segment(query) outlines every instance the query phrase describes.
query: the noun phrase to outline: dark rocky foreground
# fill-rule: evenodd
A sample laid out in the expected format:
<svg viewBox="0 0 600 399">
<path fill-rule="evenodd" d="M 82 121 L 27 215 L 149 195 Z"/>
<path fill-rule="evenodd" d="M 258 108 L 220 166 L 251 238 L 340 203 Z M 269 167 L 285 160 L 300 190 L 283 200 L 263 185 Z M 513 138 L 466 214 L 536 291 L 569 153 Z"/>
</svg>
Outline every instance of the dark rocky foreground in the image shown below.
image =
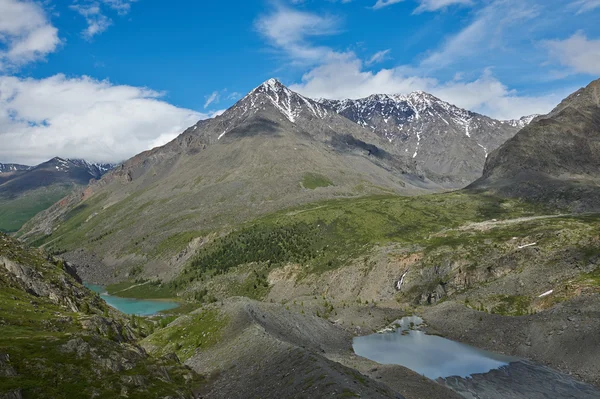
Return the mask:
<svg viewBox="0 0 600 399">
<path fill-rule="evenodd" d="M 439 382 L 449 387 L 464 397 L 470 399 L 541 399 L 552 398 L 595 399 L 600 397 L 600 391 L 591 385 L 577 381 L 571 377 L 547 367 L 534 364 L 528 361 L 520 361 L 484 374 L 474 374 L 470 378 L 452 377 L 438 380 Z"/>
<path fill-rule="evenodd" d="M 557 304 L 553 309 L 530 316 L 511 317 L 489 314 L 469 309 L 457 303 L 449 302 L 426 310 L 423 316 L 429 326 L 429 330 L 455 340 L 470 344 L 484 349 L 532 360 L 569 374 L 578 379 L 600 387 L 600 310 L 600 295 L 594 294 Z"/>
</svg>

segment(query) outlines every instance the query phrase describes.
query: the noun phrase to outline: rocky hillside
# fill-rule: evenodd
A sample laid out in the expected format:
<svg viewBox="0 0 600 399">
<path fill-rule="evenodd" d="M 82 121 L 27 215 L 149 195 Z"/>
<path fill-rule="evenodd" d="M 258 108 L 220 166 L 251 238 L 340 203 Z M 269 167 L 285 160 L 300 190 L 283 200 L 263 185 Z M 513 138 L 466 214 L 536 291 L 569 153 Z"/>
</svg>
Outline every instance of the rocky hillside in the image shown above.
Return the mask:
<svg viewBox="0 0 600 399">
<path fill-rule="evenodd" d="M 499 194 L 526 198 L 549 202 L 579 210 L 600 209 L 600 80 L 596 80 L 586 87 L 579 90 L 565 99 L 549 114 L 538 118 L 490 155 L 484 169 L 483 177 L 472 185 L 472 189 L 487 190 Z"/>
<path fill-rule="evenodd" d="M 144 265 L 146 276 L 171 278 L 186 259 L 186 246 L 191 239 L 202 236 L 204 232 L 236 225 L 262 214 L 317 200 L 389 193 L 411 195 L 442 190 L 439 186 L 420 175 L 412 161 L 398 156 L 395 147 L 372 132 L 329 110 L 316 102 L 291 91 L 276 80 L 269 80 L 256 88 L 223 114 L 213 119 L 202 121 L 191 127 L 167 145 L 142 153 L 127 161 L 85 190 L 56 205 L 33 220 L 19 233 L 26 239 L 37 244 L 48 243 L 47 247 L 53 251 L 73 253 L 81 248 L 85 254 L 97 254 L 107 267 L 104 274 L 122 279 L 134 268 Z M 86 263 L 92 258 L 85 255 Z"/>
<path fill-rule="evenodd" d="M 64 159 L 56 157 L 35 167 L 28 167 L 10 164 L 0 164 L 0 166 L 4 165 L 5 173 L 0 168 L 0 231 L 11 232 L 17 231 L 25 222 L 39 212 L 46 209 L 59 200 L 70 193 L 76 188 L 87 185 L 91 179 L 99 179 L 114 166 L 110 164 L 102 164 L 90 163 L 84 160 Z"/>
<path fill-rule="evenodd" d="M 501 121 L 459 108 L 424 92 L 415 92 L 408 95 L 373 95 L 363 99 L 338 101 L 321 99 L 320 103 L 362 126 L 371 130 L 398 148 L 401 154 L 414 160 L 426 173 L 428 177 L 449 187 L 463 187 L 480 177 L 487 156 L 531 121 L 534 116 L 524 117 L 519 120 Z"/>
<path fill-rule="evenodd" d="M 175 357 L 152 358 L 135 342 L 148 333 L 149 324 L 141 320 L 130 319 L 110 308 L 96 295 L 82 286 L 74 270 L 63 262 L 50 257 L 39 251 L 26 248 L 20 243 L 0 233 L 0 398 L 62 398 L 85 397 L 117 397 L 125 395 L 132 398 L 155 397 L 192 398 L 193 389 L 201 384 L 201 380 L 196 374 L 182 366 Z"/>
</svg>

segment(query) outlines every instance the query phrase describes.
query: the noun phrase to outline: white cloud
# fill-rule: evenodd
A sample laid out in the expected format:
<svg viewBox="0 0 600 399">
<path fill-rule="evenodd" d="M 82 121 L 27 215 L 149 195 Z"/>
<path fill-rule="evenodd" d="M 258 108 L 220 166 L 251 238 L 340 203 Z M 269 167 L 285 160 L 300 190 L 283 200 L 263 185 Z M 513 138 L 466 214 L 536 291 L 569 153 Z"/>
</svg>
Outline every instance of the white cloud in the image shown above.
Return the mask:
<svg viewBox="0 0 600 399">
<path fill-rule="evenodd" d="M 131 3 L 138 1 L 136 0 L 75 0 L 74 4 L 69 7 L 84 17 L 88 26 L 82 33 L 83 37 L 89 40 L 94 37 L 94 36 L 103 32 L 110 27 L 113 23 L 112 19 L 105 15 L 106 8 L 116 11 L 121 16 L 128 14 L 131 8 Z"/>
<path fill-rule="evenodd" d="M 563 65 L 571 69 L 573 72 L 594 75 L 600 75 L 600 40 L 589 40 L 581 30 L 569 38 L 564 40 L 553 40 L 544 42 L 545 46 L 549 49 L 551 56 Z"/>
<path fill-rule="evenodd" d="M 218 91 L 215 91 L 208 96 L 204 105 L 204 110 L 214 102 L 217 102 L 218 104 L 220 97 L 220 95 Z"/>
<path fill-rule="evenodd" d="M 0 157 L 4 162 L 17 162 L 27 164 L 35 164 L 56 156 L 85 158 L 94 161 L 119 162 L 152 147 L 164 144 L 178 135 L 187 127 L 208 116 L 188 109 L 178 108 L 161 100 L 161 93 L 149 89 L 122 85 L 114 85 L 107 81 L 98 81 L 88 77 L 68 78 L 63 75 L 57 75 L 39 80 L 5 76 L 0 76 Z"/>
<path fill-rule="evenodd" d="M 497 53 L 498 49 L 504 49 L 505 36 L 509 36 L 509 40 L 515 36 L 518 40 L 527 35 L 523 30 L 528 28 L 525 22 L 531 20 L 539 15 L 539 8 L 534 1 L 522 0 L 494 0 L 476 13 L 474 19 L 462 30 L 446 39 L 443 45 L 437 50 L 429 54 L 422 62 L 422 66 L 430 68 L 438 68 L 445 67 L 459 61 L 464 61 L 466 57 L 475 57 L 480 60 L 487 58 L 483 55 Z"/>
<path fill-rule="evenodd" d="M 476 15 L 475 20 L 462 31 L 447 41 L 438 52 L 431 54 L 418 67 L 404 66 L 388 69 L 372 70 L 366 68 L 385 58 L 387 50 L 377 53 L 365 62 L 352 52 L 337 52 L 327 47 L 314 45 L 308 41 L 309 37 L 333 33 L 338 29 L 335 19 L 325 19 L 317 15 L 280 8 L 270 15 L 259 20 L 259 29 L 274 45 L 282 50 L 295 61 L 312 61 L 311 69 L 302 77 L 302 82 L 292 85 L 291 89 L 313 98 L 319 97 L 336 99 L 359 98 L 378 93 L 405 93 L 417 90 L 427 91 L 453 104 L 500 119 L 511 119 L 534 113 L 547 113 L 562 97 L 553 95 L 523 96 L 509 89 L 492 75 L 489 70 L 481 68 L 481 77 L 471 81 L 461 81 L 459 73 L 455 73 L 456 79 L 449 81 L 442 81 L 424 75 L 426 70 L 448 64 L 483 45 L 483 41 L 508 24 L 535 15 L 535 9 L 518 6 L 517 0 L 495 0 L 492 4 Z M 509 6 L 509 11 L 499 6 Z M 317 55 L 313 58 L 305 55 Z"/>
<path fill-rule="evenodd" d="M 445 82 L 432 78 L 419 76 L 413 68 L 401 67 L 390 69 L 382 69 L 376 72 L 364 70 L 362 61 L 355 56 L 346 54 L 333 61 L 314 68 L 303 76 L 302 82 L 291 86 L 291 89 L 313 98 L 327 98 L 338 99 L 367 97 L 372 94 L 385 93 L 389 94 L 406 93 L 418 90 L 423 90 L 455 105 L 499 119 L 512 119 L 536 113 L 548 113 L 569 91 L 559 93 L 536 96 L 523 96 L 507 87 L 499 81 L 487 69 L 478 79 L 471 81 L 454 80 Z"/>
<path fill-rule="evenodd" d="M 600 8 L 600 0 L 577 0 L 572 3 L 572 7 L 578 9 L 577 14 L 585 13 L 586 12 L 591 11 L 597 8 Z"/>
<path fill-rule="evenodd" d="M 50 53 L 54 52 L 60 43 L 57 29 L 49 22 L 43 9 L 39 4 L 25 0 L 0 0 L 0 71 L 21 66 L 27 63 L 42 59 Z"/>
<path fill-rule="evenodd" d="M 365 64 L 370 65 L 382 62 L 385 60 L 390 52 L 390 48 L 386 50 L 380 51 L 374 54 Z"/>
<path fill-rule="evenodd" d="M 282 51 L 295 62 L 300 63 L 310 63 L 319 61 L 328 55 L 331 50 L 327 47 L 315 46 L 310 43 L 309 39 L 313 37 L 335 34 L 338 28 L 338 20 L 332 17 L 322 16 L 306 12 L 303 12 L 279 6 L 272 13 L 262 16 L 257 20 L 255 25 L 258 31 L 274 46 Z"/>
<path fill-rule="evenodd" d="M 90 39 L 97 34 L 104 32 L 113 22 L 101 12 L 100 7 L 96 2 L 96 4 L 84 5 L 73 5 L 69 7 L 84 17 L 88 26 L 82 33 L 85 38 Z"/>
<path fill-rule="evenodd" d="M 420 0 L 420 4 L 415 11 L 415 13 L 418 13 L 431 11 L 435 11 L 448 8 L 449 6 L 456 5 L 472 5 L 474 1 L 470 0 Z"/>
<path fill-rule="evenodd" d="M 131 7 L 131 3 L 133 3 L 137 1 L 138 0 L 100 0 L 100 1 L 116 11 L 121 15 L 127 14 L 130 11 Z"/>
<path fill-rule="evenodd" d="M 405 1 L 403 0 L 377 0 L 376 4 L 371 8 L 375 9 L 379 9 L 395 4 Z"/>
</svg>

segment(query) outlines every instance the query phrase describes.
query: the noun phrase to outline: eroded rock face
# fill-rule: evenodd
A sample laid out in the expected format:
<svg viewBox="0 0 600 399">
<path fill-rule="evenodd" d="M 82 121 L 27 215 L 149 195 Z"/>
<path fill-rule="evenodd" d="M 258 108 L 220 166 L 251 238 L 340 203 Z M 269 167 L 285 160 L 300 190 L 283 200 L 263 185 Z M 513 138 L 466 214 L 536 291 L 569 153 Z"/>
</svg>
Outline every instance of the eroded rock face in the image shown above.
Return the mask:
<svg viewBox="0 0 600 399">
<path fill-rule="evenodd" d="M 75 312 L 79 311 L 76 301 L 71 297 L 66 294 L 63 290 L 71 288 L 71 292 L 77 291 L 63 274 L 56 276 L 55 283 L 51 283 L 46 281 L 40 272 L 31 267 L 22 265 L 5 257 L 0 257 L 0 264 L 15 278 L 20 281 L 24 289 L 34 295 L 40 297 L 49 297 L 54 302 L 66 306 L 70 309 Z"/>
<path fill-rule="evenodd" d="M 22 393 L 20 389 L 19 389 L 4 393 L 0 393 L 0 399 L 23 399 Z"/>
<path fill-rule="evenodd" d="M 0 353 L 0 376 L 7 377 L 12 377 L 17 375 L 17 374 L 13 367 L 11 366 L 10 361 L 10 357 L 9 355 L 4 353 Z"/>
</svg>

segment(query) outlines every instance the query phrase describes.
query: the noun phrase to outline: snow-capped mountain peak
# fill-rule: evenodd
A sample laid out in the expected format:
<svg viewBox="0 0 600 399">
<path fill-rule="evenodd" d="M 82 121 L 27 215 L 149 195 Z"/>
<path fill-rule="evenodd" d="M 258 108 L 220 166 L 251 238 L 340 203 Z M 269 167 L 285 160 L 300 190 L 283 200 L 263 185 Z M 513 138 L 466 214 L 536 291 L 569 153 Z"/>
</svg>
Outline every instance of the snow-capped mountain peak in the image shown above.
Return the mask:
<svg viewBox="0 0 600 399">
<path fill-rule="evenodd" d="M 454 174 L 467 181 L 478 177 L 488 154 L 514 135 L 522 127 L 528 124 L 534 118 L 528 117 L 513 121 L 499 121 L 461 108 L 422 91 L 417 91 L 407 94 L 374 94 L 362 99 L 332 100 L 323 99 L 318 102 L 366 128 L 371 130 L 394 145 L 405 155 L 412 158 L 422 167 L 440 175 Z"/>
<path fill-rule="evenodd" d="M 536 117 L 541 116 L 538 114 L 534 114 L 532 115 L 521 117 L 520 119 L 506 120 L 502 122 L 504 122 L 514 127 L 519 128 L 523 128 L 531 123 Z"/>
<path fill-rule="evenodd" d="M 248 94 L 241 102 L 245 112 L 255 112 L 262 108 L 268 102 L 281 112 L 290 122 L 295 123 L 297 119 L 303 111 L 308 111 L 315 117 L 322 118 L 328 114 L 327 109 L 318 103 L 291 90 L 276 79 L 271 78 L 260 85 Z"/>
<path fill-rule="evenodd" d="M 70 169 L 84 170 L 92 177 L 98 179 L 104 175 L 107 172 L 115 167 L 116 165 L 108 163 L 95 163 L 80 159 L 72 159 L 56 157 L 41 165 L 45 165 L 50 168 L 60 172 L 69 173 Z"/>
</svg>

